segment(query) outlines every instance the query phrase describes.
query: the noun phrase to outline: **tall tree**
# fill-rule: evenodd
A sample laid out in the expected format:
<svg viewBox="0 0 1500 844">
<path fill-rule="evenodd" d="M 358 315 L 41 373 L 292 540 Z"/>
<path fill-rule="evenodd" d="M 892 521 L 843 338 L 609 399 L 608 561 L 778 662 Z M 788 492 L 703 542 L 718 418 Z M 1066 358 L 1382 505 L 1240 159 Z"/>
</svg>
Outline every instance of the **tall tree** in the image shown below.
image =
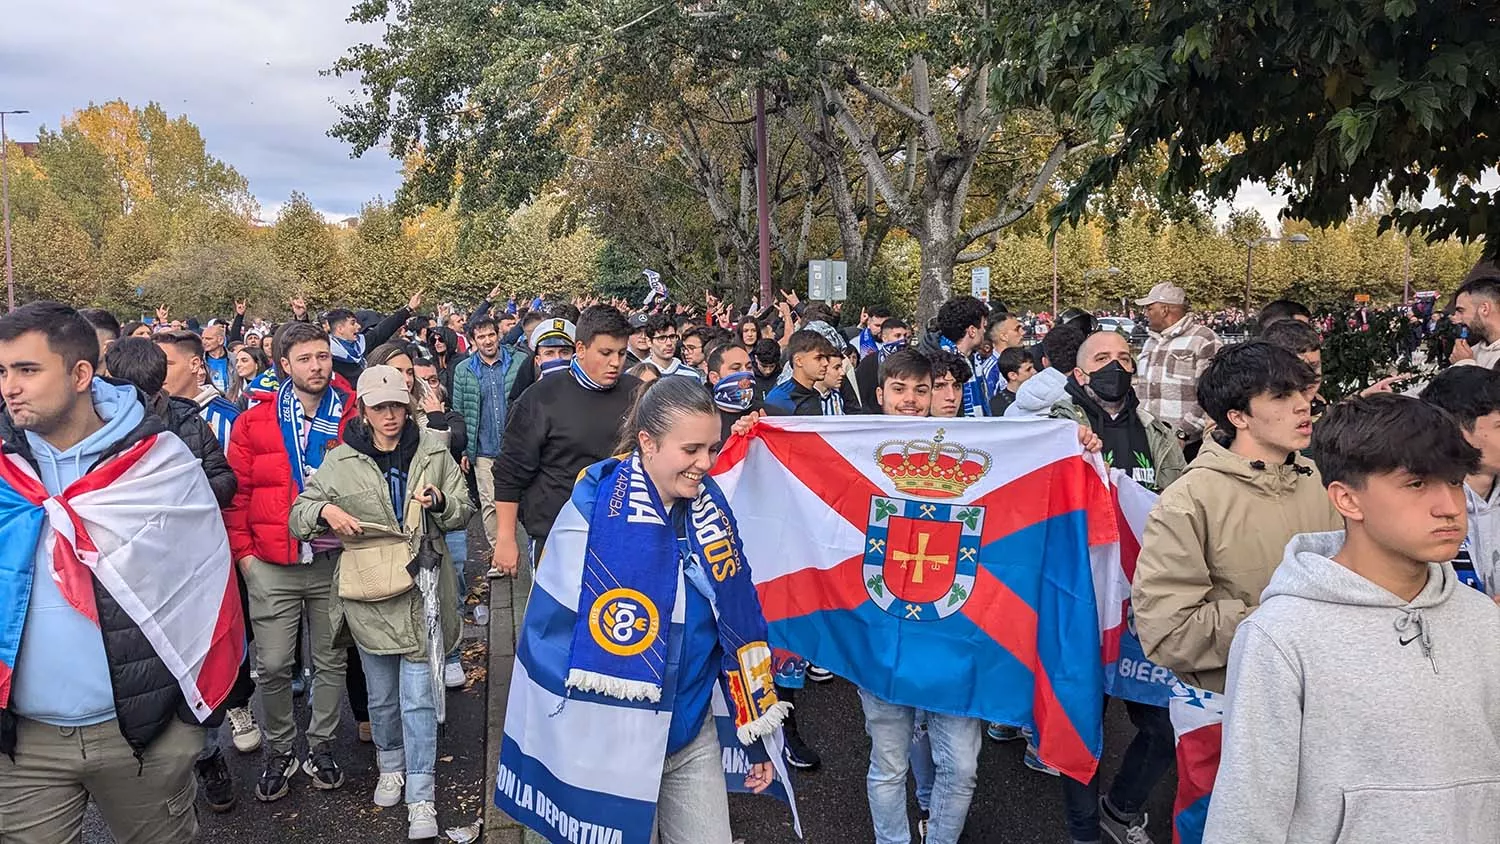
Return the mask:
<svg viewBox="0 0 1500 844">
<path fill-rule="evenodd" d="M 287 203 L 281 208 L 277 216 L 271 250 L 280 267 L 294 287 L 295 292 L 305 297 L 314 305 L 325 305 L 340 301 L 344 297 L 346 277 L 343 259 L 330 227 L 319 212 L 314 209 L 305 195 L 294 191 Z"/>
<path fill-rule="evenodd" d="M 1481 173 L 1500 162 L 1500 19 L 1493 3 L 1470 0 L 1438 3 L 1413 0 L 1245 0 L 1230 7 L 1213 0 L 1159 3 L 1142 0 L 1024 0 L 1005 4 L 993 27 L 992 55 L 1006 63 L 993 81 L 1010 95 L 1047 99 L 1058 113 L 1084 122 L 1099 139 L 1123 130 L 1120 144 L 1103 149 L 1057 211 L 1056 219 L 1079 219 L 1089 195 L 1118 179 L 1124 167 L 1165 142 L 1169 160 L 1159 189 L 1167 196 L 1205 191 L 1213 198 L 1230 198 L 1245 179 L 1261 180 L 1287 192 L 1287 216 L 1323 225 L 1345 220 L 1355 206 L 1386 187 L 1399 201 L 1386 211 L 1381 224 L 1421 230 L 1431 238 L 1487 236 L 1490 252 L 1500 248 L 1500 192 L 1480 189 Z M 1434 190 L 1441 199 L 1433 208 L 1418 204 Z"/>
</svg>

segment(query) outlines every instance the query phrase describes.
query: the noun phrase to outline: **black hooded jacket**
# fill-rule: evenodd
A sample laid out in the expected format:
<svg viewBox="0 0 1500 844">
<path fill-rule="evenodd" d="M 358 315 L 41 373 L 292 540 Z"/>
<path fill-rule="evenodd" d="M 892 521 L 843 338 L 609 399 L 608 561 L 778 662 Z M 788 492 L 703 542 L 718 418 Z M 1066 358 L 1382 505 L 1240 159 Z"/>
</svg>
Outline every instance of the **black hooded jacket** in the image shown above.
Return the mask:
<svg viewBox="0 0 1500 844">
<path fill-rule="evenodd" d="M 177 719 L 190 724 L 198 723 L 183 696 L 177 680 L 164 664 L 149 641 L 128 614 L 95 578 L 93 582 L 98 618 L 113 689 L 118 727 L 124 739 L 138 757 Z M 4 452 L 22 457 L 40 475 L 40 470 L 25 435 L 15 427 L 8 412 L 0 412 L 0 439 Z M 110 459 L 147 437 L 167 431 L 166 425 L 156 414 L 148 412 L 138 426 L 112 445 L 100 458 L 100 462 Z M 14 760 L 17 746 L 18 718 L 9 708 L 0 710 L 0 751 Z M 222 716 L 216 712 L 210 723 L 219 723 Z"/>
<path fill-rule="evenodd" d="M 201 415 L 197 402 L 160 393 L 146 401 L 147 409 L 165 422 L 167 429 L 179 437 L 193 455 L 199 459 L 221 509 L 230 506 L 237 488 L 237 479 L 227 462 L 223 449 L 211 427 Z"/>
</svg>

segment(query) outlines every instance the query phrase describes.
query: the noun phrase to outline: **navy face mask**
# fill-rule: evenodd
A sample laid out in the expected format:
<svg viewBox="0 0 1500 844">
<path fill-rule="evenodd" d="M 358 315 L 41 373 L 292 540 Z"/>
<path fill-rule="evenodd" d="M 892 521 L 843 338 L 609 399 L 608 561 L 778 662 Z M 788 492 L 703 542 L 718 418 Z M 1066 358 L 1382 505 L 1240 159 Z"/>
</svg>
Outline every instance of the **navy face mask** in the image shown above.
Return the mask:
<svg viewBox="0 0 1500 844">
<path fill-rule="evenodd" d="M 754 375 L 747 371 L 741 371 L 721 378 L 714 386 L 713 392 L 715 404 L 723 410 L 730 412 L 741 412 L 750 408 L 754 394 Z"/>
</svg>

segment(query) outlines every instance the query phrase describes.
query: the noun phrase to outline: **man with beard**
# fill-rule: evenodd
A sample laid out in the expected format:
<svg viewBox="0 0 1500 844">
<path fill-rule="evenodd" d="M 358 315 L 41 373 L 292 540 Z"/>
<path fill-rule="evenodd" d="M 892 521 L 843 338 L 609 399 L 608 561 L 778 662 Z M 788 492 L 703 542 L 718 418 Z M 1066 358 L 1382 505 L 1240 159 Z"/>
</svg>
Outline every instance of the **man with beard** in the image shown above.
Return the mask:
<svg viewBox="0 0 1500 844">
<path fill-rule="evenodd" d="M 1461 365 L 1477 365 L 1493 369 L 1500 360 L 1500 322 L 1500 277 L 1482 276 L 1465 282 L 1456 292 L 1451 320 L 1466 329 L 1466 337 L 1457 340 L 1450 356 L 1450 363 Z"/>
<path fill-rule="evenodd" d="M 1079 348 L 1076 364 L 1065 388 L 1065 397 L 1054 404 L 1050 414 L 1054 418 L 1069 419 L 1090 427 L 1102 440 L 1105 460 L 1111 467 L 1123 469 L 1138 483 L 1153 491 L 1160 491 L 1181 475 L 1185 468 L 1185 459 L 1176 445 L 1173 430 L 1142 408 L 1132 384 L 1136 364 L 1127 340 L 1116 332 L 1100 331 L 1088 336 Z"/>
<path fill-rule="evenodd" d="M 334 646 L 328 606 L 342 545 L 336 538 L 321 538 L 305 544 L 293 537 L 288 526 L 291 505 L 327 452 L 340 442 L 345 424 L 358 414 L 354 395 L 334 383 L 334 360 L 328 335 L 316 325 L 293 321 L 281 327 L 275 341 L 279 370 L 285 374 L 275 400 L 256 405 L 238 417 L 226 456 L 238 482 L 233 504 L 224 513 L 231 551 L 246 581 L 257 653 L 267 755 L 255 795 L 267 803 L 286 796 L 299 763 L 296 757 L 297 723 L 293 711 L 292 676 L 299 631 L 306 617 L 314 672 L 307 737 L 310 754 L 301 768 L 320 790 L 339 789 L 345 780 L 333 753 L 347 666 L 347 649 Z"/>
</svg>

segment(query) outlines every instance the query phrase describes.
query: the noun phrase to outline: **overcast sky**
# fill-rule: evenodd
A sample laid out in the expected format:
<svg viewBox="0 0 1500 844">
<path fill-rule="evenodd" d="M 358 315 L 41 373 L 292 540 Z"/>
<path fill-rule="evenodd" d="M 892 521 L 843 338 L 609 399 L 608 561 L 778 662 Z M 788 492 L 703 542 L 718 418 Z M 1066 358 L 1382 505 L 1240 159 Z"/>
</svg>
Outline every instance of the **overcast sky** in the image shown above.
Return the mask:
<svg viewBox="0 0 1500 844">
<path fill-rule="evenodd" d="M 344 22 L 353 0 L 135 0 L 129 4 L 98 0 L 47 0 L 9 5 L 0 28 L 0 109 L 29 109 L 32 114 L 7 118 L 7 131 L 14 140 L 34 139 L 39 125 L 56 129 L 64 116 L 90 103 L 122 98 L 136 107 L 157 100 L 171 115 L 184 114 L 200 127 L 210 152 L 245 175 L 268 220 L 294 189 L 305 192 L 314 206 L 334 219 L 355 214 L 362 203 L 380 194 L 390 200 L 399 182 L 399 165 L 380 148 L 354 160 L 347 145 L 325 134 L 339 117 L 332 101 L 352 102 L 354 81 L 320 77 L 353 44 L 377 39 L 381 31 Z"/>
<path fill-rule="evenodd" d="M 354 102 L 353 81 L 319 76 L 354 44 L 377 40 L 381 31 L 344 22 L 353 0 L 136 0 L 130 4 L 102 0 L 47 0 L 10 5 L 0 30 L 0 109 L 29 109 L 32 113 L 7 120 L 11 138 L 33 140 L 40 125 L 56 129 L 64 116 L 90 103 L 122 98 L 136 107 L 156 100 L 172 115 L 185 114 L 201 128 L 210 153 L 237 168 L 262 206 L 262 218 L 270 219 L 293 190 L 301 190 L 331 221 L 356 214 L 361 204 L 378 195 L 391 200 L 399 183 L 399 165 L 379 148 L 358 159 L 351 159 L 347 145 L 325 134 L 338 118 L 334 102 Z M 1260 186 L 1248 185 L 1234 204 L 1259 208 L 1273 228 L 1282 203 Z"/>
</svg>

